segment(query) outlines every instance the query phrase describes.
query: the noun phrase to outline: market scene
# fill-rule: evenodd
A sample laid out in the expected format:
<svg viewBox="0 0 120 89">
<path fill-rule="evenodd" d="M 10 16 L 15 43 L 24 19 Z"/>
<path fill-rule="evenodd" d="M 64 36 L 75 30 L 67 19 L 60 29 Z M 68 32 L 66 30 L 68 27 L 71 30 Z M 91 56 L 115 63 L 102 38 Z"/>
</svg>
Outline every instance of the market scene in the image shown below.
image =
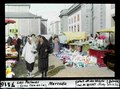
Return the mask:
<svg viewBox="0 0 120 89">
<path fill-rule="evenodd" d="M 6 74 L 6 78 L 36 78 L 63 77 L 114 77 L 115 75 L 115 18 L 115 4 L 84 4 L 86 3 L 80 4 L 81 3 L 75 4 L 74 3 L 68 4 L 24 4 L 12 3 L 10 4 L 5 4 L 5 50 L 6 58 L 5 56 Z"/>
</svg>

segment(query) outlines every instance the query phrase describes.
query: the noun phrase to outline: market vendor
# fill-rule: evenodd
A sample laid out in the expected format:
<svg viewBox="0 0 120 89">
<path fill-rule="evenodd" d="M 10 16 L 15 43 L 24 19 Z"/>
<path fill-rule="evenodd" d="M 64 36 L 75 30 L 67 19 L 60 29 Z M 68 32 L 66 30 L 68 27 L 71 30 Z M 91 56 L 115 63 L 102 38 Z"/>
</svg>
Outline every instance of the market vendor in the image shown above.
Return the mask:
<svg viewBox="0 0 120 89">
<path fill-rule="evenodd" d="M 69 44 L 69 49 L 72 53 L 73 52 L 77 50 L 77 44 L 75 43 L 71 44 Z"/>
<path fill-rule="evenodd" d="M 78 53 L 83 56 L 88 54 L 86 53 L 88 52 L 83 51 L 83 44 L 79 44 L 76 46 L 76 50 L 74 52 L 76 55 Z"/>
<path fill-rule="evenodd" d="M 115 49 L 114 45 L 110 42 L 108 42 L 106 47 L 104 48 L 110 50 L 115 50 Z"/>
</svg>

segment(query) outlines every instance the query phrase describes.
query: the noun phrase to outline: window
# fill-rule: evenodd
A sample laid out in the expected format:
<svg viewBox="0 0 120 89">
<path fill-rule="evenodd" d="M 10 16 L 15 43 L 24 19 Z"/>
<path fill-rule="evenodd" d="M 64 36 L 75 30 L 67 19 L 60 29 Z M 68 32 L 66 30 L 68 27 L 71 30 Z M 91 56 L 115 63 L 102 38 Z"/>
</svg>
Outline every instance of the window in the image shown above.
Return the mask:
<svg viewBox="0 0 120 89">
<path fill-rule="evenodd" d="M 72 32 L 73 30 L 73 25 L 72 27 Z"/>
<path fill-rule="evenodd" d="M 74 16 L 74 22 L 76 22 L 76 16 Z"/>
<path fill-rule="evenodd" d="M 72 19 L 72 24 L 73 22 L 73 17 Z"/>
<path fill-rule="evenodd" d="M 70 18 L 69 20 L 69 25 L 70 23 Z"/>
<path fill-rule="evenodd" d="M 111 15 L 111 27 L 115 26 L 115 22 L 113 18 L 112 17 Z"/>
<path fill-rule="evenodd" d="M 12 29 L 10 29 L 10 32 L 12 32 Z"/>
<path fill-rule="evenodd" d="M 71 19 L 71 25 L 72 23 L 72 17 Z"/>
<path fill-rule="evenodd" d="M 74 30 L 76 33 L 76 26 L 74 26 Z"/>
<path fill-rule="evenodd" d="M 77 16 L 77 21 L 79 21 L 79 13 Z"/>
<path fill-rule="evenodd" d="M 79 33 L 79 24 L 78 23 L 77 27 L 78 25 L 77 30 Z"/>
<path fill-rule="evenodd" d="M 111 9 L 114 9 L 115 8 L 115 4 L 111 4 Z"/>
<path fill-rule="evenodd" d="M 70 30 L 70 25 L 69 27 L 69 32 Z"/>
</svg>

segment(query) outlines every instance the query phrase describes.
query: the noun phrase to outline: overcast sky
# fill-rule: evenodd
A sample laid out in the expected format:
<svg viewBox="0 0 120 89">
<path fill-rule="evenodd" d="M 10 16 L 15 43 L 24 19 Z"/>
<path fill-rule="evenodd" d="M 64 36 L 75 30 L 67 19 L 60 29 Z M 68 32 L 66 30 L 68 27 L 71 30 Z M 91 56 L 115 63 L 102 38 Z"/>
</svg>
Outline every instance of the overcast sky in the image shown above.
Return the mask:
<svg viewBox="0 0 120 89">
<path fill-rule="evenodd" d="M 51 21 L 55 21 L 60 20 L 59 15 L 60 15 L 60 11 L 63 9 L 67 9 L 74 4 L 71 4 L 73 3 L 69 4 L 31 4 L 30 12 L 37 15 L 41 16 L 46 19 L 48 19 L 48 23 L 47 21 L 48 25 L 48 27 Z"/>
</svg>

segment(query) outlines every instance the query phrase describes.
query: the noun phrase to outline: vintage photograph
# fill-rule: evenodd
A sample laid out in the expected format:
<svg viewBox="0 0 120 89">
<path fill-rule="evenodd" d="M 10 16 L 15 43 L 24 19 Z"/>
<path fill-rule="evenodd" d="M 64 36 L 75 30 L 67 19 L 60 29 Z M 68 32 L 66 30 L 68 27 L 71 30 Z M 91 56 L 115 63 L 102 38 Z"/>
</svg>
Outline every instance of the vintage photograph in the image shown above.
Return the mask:
<svg viewBox="0 0 120 89">
<path fill-rule="evenodd" d="M 34 4 L 32 3 L 6 3 L 5 6 L 5 52 L 6 78 L 56 78 L 69 77 L 67 78 L 76 77 L 115 77 L 115 68 L 114 70 L 115 64 L 115 4 L 103 4 L 81 3 L 68 3 L 70 4 L 64 3 L 50 3 L 52 4 L 44 3 L 43 4 L 39 3 Z"/>
</svg>

